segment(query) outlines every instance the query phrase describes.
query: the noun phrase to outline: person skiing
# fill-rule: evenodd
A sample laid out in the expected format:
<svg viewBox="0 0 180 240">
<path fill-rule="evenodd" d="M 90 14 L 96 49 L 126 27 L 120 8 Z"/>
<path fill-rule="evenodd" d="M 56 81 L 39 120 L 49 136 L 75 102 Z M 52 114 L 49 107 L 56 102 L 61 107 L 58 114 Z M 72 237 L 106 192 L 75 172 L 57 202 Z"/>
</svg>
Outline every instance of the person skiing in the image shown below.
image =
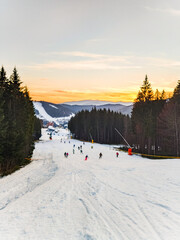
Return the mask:
<svg viewBox="0 0 180 240">
<path fill-rule="evenodd" d="M 73 154 L 75 154 L 75 150 L 73 148 Z"/>
<path fill-rule="evenodd" d="M 102 158 L 102 153 L 99 153 L 99 159 Z"/>
<path fill-rule="evenodd" d="M 120 156 L 119 155 L 118 151 L 117 153 L 116 151 L 116 157 Z"/>
<path fill-rule="evenodd" d="M 49 137 L 51 141 L 52 139 L 52 133 L 50 133 L 50 137 Z"/>
<path fill-rule="evenodd" d="M 88 155 L 86 155 L 85 158 L 86 161 L 88 159 Z"/>
<path fill-rule="evenodd" d="M 66 151 L 64 154 L 64 157 L 68 157 L 65 155 L 67 155 Z"/>
</svg>

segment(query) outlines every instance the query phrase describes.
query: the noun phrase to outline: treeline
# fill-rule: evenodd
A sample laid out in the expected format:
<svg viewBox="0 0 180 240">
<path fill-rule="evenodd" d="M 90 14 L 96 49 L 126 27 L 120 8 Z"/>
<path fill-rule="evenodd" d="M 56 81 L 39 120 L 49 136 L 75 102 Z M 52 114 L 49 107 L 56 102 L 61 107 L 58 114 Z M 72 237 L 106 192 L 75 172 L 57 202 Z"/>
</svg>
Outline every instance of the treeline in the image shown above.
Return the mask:
<svg viewBox="0 0 180 240">
<path fill-rule="evenodd" d="M 24 165 L 28 163 L 33 151 L 34 147 L 34 140 L 38 139 L 41 135 L 41 125 L 39 120 L 35 117 L 33 104 L 30 98 L 28 91 L 26 87 L 21 87 L 21 83 L 20 78 L 15 67 L 12 74 L 8 79 L 6 73 L 3 66 L 0 71 L 0 175 L 5 175 L 10 173 L 14 171 Z"/>
<path fill-rule="evenodd" d="M 165 92 L 160 93 L 157 89 L 155 93 L 154 93 L 148 80 L 147 75 L 142 85 L 133 106 L 132 117 L 132 123 L 133 129 L 134 139 L 129 139 L 134 146 L 135 151 L 142 153 L 152 154 L 156 155 L 179 156 L 180 152 L 180 82 L 179 80 L 171 98 L 165 98 Z"/>
<path fill-rule="evenodd" d="M 84 110 L 78 113 L 73 117 L 71 119 L 69 122 L 68 127 L 72 133 L 73 133 L 75 138 L 90 141 L 93 139 L 95 142 L 102 143 L 107 143 L 105 144 L 113 143 L 115 144 L 124 143 L 123 140 L 115 130 L 116 127 L 126 138 L 128 135 L 128 130 L 130 127 L 131 121 L 129 116 L 121 115 L 123 114 L 119 113 L 104 109 L 105 110 L 93 108 L 90 112 L 88 110 L 84 111 Z"/>
<path fill-rule="evenodd" d="M 74 135 L 75 138 L 90 141 L 92 136 L 95 142 L 111 144 L 125 144 L 123 138 L 116 133 L 115 129 L 116 127 L 119 131 L 133 148 L 133 151 L 146 154 L 152 155 L 175 156 L 180 156 L 180 82 L 179 80 L 171 98 L 167 98 L 165 92 L 160 93 L 157 89 L 154 94 L 151 85 L 146 76 L 134 102 L 131 117 L 123 115 L 119 113 L 103 110 L 97 110 L 94 108 L 91 112 L 85 111 L 80 112 L 71 119 L 68 126 L 70 130 Z"/>
</svg>

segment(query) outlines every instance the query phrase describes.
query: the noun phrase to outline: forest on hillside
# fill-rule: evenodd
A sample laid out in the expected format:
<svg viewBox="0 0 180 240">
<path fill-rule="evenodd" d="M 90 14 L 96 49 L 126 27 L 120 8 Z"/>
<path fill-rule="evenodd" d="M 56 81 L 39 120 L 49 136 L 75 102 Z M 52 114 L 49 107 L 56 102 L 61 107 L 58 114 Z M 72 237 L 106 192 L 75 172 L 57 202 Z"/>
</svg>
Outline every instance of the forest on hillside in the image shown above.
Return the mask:
<svg viewBox="0 0 180 240">
<path fill-rule="evenodd" d="M 147 76 L 146 76 L 134 102 L 131 117 L 123 115 L 119 113 L 105 110 L 98 110 L 95 108 L 91 111 L 82 111 L 75 115 L 69 122 L 68 126 L 74 137 L 78 139 L 90 141 L 92 139 L 96 142 L 100 143 L 115 144 L 126 144 L 121 136 L 117 134 L 116 128 L 133 148 L 133 151 L 140 153 L 152 155 L 173 156 L 180 157 L 180 80 L 174 90 L 172 97 L 168 98 L 166 96 L 165 91 L 159 92 L 158 90 L 154 93 Z"/>
<path fill-rule="evenodd" d="M 30 160 L 34 147 L 34 141 L 38 139 L 41 135 L 41 127 L 40 120 L 35 117 L 33 104 L 29 95 L 29 93 L 26 87 L 21 87 L 21 83 L 20 78 L 15 67 L 12 74 L 8 79 L 6 73 L 3 66 L 0 71 L 0 175 L 5 175 L 10 173 L 14 171 L 24 165 L 30 162 Z"/>
</svg>

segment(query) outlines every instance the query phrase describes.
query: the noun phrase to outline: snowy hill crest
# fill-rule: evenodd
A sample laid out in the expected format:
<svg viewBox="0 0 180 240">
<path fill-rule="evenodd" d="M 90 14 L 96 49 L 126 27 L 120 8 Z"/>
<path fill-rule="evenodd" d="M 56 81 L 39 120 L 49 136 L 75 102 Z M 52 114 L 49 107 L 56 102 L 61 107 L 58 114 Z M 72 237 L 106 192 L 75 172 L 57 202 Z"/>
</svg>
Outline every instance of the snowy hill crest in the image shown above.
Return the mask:
<svg viewBox="0 0 180 240">
<path fill-rule="evenodd" d="M 43 120 L 44 124 L 48 122 L 54 122 L 56 126 L 57 125 L 62 124 L 67 124 L 71 117 L 75 115 L 76 113 L 80 111 L 85 110 L 91 111 L 91 110 L 95 105 L 97 109 L 109 109 L 112 111 L 119 112 L 126 115 L 131 115 L 132 107 L 132 103 L 124 103 L 126 104 L 110 102 L 100 101 L 85 100 L 85 101 L 76 102 L 72 102 L 60 104 L 56 104 L 48 102 L 40 101 L 41 102 L 35 101 L 33 102 L 35 110 L 36 115 L 38 118 Z M 87 103 L 84 105 L 82 104 Z"/>
</svg>

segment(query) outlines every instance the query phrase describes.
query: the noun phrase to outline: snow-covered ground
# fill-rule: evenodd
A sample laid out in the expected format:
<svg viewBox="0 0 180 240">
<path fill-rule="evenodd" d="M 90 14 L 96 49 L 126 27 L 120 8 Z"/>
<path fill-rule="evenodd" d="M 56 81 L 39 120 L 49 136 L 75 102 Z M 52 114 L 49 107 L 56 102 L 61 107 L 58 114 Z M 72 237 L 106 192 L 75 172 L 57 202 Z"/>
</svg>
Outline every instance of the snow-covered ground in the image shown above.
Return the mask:
<svg viewBox="0 0 180 240">
<path fill-rule="evenodd" d="M 73 112 L 71 115 L 65 117 L 61 117 L 55 118 L 57 117 L 52 117 L 45 111 L 44 107 L 43 107 L 41 102 L 33 102 L 34 107 L 38 112 L 38 114 L 36 114 L 37 118 L 51 122 L 53 122 L 57 124 L 58 125 L 65 123 L 63 122 L 67 122 L 74 116 Z M 51 104 L 49 104 L 51 107 L 56 108 L 57 108 L 57 107 Z"/>
<path fill-rule="evenodd" d="M 108 145 L 93 144 L 93 150 L 90 143 L 83 143 L 79 141 L 67 139 L 67 131 L 63 130 L 57 135 L 53 136 L 53 140 L 49 140 L 44 130 L 43 132 L 42 141 L 38 142 L 34 151 L 32 163 L 11 175 L 0 179 L 0 240 L 119 240 L 123 239 L 132 240 L 180 240 L 180 160 L 173 159 L 169 160 L 151 160 L 135 156 L 129 156 L 125 153 L 121 152 L 118 158 L 116 158 L 116 152 Z M 69 158 L 64 158 L 64 152 L 69 152 Z M 82 144 L 83 154 L 77 148 Z M 100 160 L 98 156 L 101 151 L 103 156 Z M 84 160 L 87 153 L 89 157 L 87 161 Z M 73 154 L 73 146 L 75 143 L 75 154 Z"/>
</svg>

